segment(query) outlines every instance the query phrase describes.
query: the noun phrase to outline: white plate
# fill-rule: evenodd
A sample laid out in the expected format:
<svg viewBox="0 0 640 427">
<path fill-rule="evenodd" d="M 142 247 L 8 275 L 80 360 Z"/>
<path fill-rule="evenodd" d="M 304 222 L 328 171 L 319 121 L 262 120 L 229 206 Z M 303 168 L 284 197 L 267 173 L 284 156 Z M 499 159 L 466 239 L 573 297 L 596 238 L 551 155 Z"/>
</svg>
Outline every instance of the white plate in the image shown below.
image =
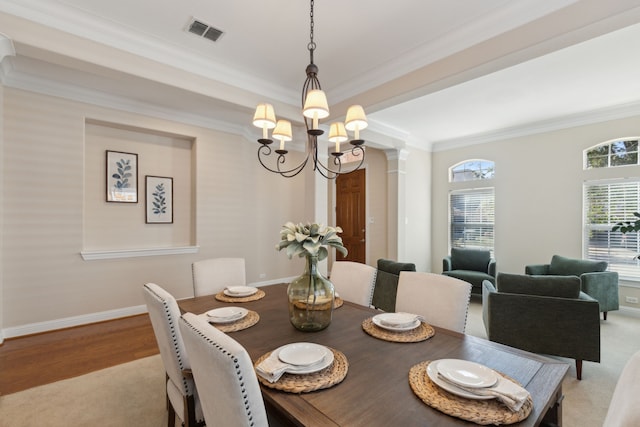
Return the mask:
<svg viewBox="0 0 640 427">
<path fill-rule="evenodd" d="M 441 359 L 438 364 L 438 372 L 450 381 L 465 387 L 472 388 L 481 388 L 490 387 L 496 384 L 498 377 L 495 371 L 483 365 L 473 362 L 457 359 Z"/>
<path fill-rule="evenodd" d="M 323 346 L 318 344 L 303 342 L 286 345 L 281 348 L 278 354 L 278 358 L 283 362 L 292 365 L 303 367 L 318 363 L 323 360 L 329 350 Z"/>
<path fill-rule="evenodd" d="M 373 316 L 372 321 L 375 325 L 385 329 L 398 332 L 399 331 L 408 331 L 420 326 L 421 322 L 418 318 L 411 322 L 409 316 L 416 317 L 413 315 L 401 314 L 403 320 L 404 318 L 404 323 L 399 321 L 401 318 L 398 313 L 384 313 Z M 397 324 L 400 326 L 392 326 L 392 324 Z"/>
<path fill-rule="evenodd" d="M 231 286 L 224 289 L 223 293 L 228 296 L 233 297 L 244 297 L 252 295 L 256 293 L 258 289 L 254 287 L 244 286 Z"/>
<path fill-rule="evenodd" d="M 239 320 L 243 318 L 248 314 L 248 310 L 244 308 L 238 307 L 224 307 L 211 310 L 206 313 L 210 322 L 219 323 L 230 323 Z"/>
<path fill-rule="evenodd" d="M 334 355 L 332 351 L 324 346 L 326 353 L 324 357 L 317 363 L 311 365 L 305 366 L 292 366 L 286 369 L 286 373 L 299 374 L 306 374 L 313 373 L 319 371 L 328 367 L 333 363 L 334 359 Z M 279 358 L 280 351 L 288 346 L 293 344 L 289 344 L 281 347 L 275 350 L 276 354 Z"/>
<path fill-rule="evenodd" d="M 427 368 L 427 374 L 432 381 L 437 385 L 443 389 L 453 394 L 466 398 L 476 400 L 486 400 L 493 399 L 495 396 L 484 396 L 473 394 L 459 388 L 454 385 L 449 383 L 438 377 L 438 367 L 439 361 L 435 360 L 430 363 Z"/>
</svg>

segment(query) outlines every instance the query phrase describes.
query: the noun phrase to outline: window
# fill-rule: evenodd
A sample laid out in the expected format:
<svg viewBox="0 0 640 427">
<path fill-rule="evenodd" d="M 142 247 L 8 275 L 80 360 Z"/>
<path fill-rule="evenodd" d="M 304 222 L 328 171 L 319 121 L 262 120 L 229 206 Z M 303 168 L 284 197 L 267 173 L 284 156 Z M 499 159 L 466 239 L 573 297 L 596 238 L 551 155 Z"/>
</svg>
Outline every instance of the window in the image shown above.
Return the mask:
<svg viewBox="0 0 640 427">
<path fill-rule="evenodd" d="M 585 151 L 585 169 L 613 167 L 629 165 L 638 165 L 639 158 L 638 155 L 638 138 L 628 138 L 605 142 Z"/>
<path fill-rule="evenodd" d="M 622 279 L 640 280 L 640 261 L 635 258 L 640 252 L 640 237 L 638 232 L 625 234 L 609 231 L 617 222 L 635 219 L 632 213 L 640 211 L 640 179 L 632 180 L 585 183 L 584 190 L 584 254 L 587 259 L 608 261 L 610 271 L 618 271 Z"/>
<path fill-rule="evenodd" d="M 495 166 L 494 162 L 483 160 L 470 160 L 459 163 L 449 169 L 449 182 L 456 182 L 477 180 L 490 179 L 494 177 L 495 170 Z"/>
<path fill-rule="evenodd" d="M 452 191 L 450 195 L 450 248 L 470 248 L 490 250 L 493 256 L 494 242 L 494 219 L 495 205 L 493 188 L 476 189 Z"/>
</svg>

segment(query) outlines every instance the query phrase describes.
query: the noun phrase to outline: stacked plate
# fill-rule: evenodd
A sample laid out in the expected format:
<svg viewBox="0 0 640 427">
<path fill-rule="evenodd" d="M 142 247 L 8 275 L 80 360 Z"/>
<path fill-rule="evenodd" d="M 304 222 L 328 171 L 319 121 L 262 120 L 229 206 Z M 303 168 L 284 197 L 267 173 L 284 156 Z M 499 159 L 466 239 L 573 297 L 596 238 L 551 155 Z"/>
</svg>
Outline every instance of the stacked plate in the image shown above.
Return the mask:
<svg viewBox="0 0 640 427">
<path fill-rule="evenodd" d="M 259 290 L 255 287 L 245 286 L 228 286 L 223 291 L 224 295 L 231 297 L 246 297 L 254 294 Z"/>
<path fill-rule="evenodd" d="M 210 323 L 217 323 L 222 324 L 234 322 L 239 320 L 243 318 L 248 314 L 248 310 L 244 308 L 238 307 L 223 307 L 208 311 L 206 314 Z"/>
<path fill-rule="evenodd" d="M 399 313 L 383 313 L 373 316 L 372 321 L 378 327 L 388 330 L 397 332 L 408 331 L 417 328 L 422 323 L 422 317 L 416 314 L 397 312 Z"/>
<path fill-rule="evenodd" d="M 331 365 L 334 360 L 334 354 L 329 348 L 318 344 L 306 342 L 299 342 L 285 345 L 274 350 L 275 355 L 279 361 L 288 365 L 284 372 L 299 374 L 307 374 L 319 371 Z"/>
<path fill-rule="evenodd" d="M 498 374 L 493 370 L 483 365 L 473 362 L 457 359 L 439 359 L 431 362 L 427 368 L 427 374 L 432 381 L 440 387 L 447 391 L 462 397 L 479 400 L 491 399 L 497 397 L 493 395 L 485 395 L 473 393 L 473 389 L 489 388 L 495 386 L 499 379 Z"/>
</svg>

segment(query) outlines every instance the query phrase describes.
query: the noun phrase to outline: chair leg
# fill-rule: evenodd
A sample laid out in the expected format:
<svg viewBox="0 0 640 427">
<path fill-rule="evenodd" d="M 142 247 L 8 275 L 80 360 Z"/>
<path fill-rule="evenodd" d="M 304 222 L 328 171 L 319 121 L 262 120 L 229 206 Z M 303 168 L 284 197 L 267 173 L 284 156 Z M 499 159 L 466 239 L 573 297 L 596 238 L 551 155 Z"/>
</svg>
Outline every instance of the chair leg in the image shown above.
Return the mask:
<svg viewBox="0 0 640 427">
<path fill-rule="evenodd" d="M 606 322 L 607 318 L 607 312 L 605 312 L 607 311 L 603 312 L 603 318 Z"/>
<path fill-rule="evenodd" d="M 176 415 L 175 410 L 167 398 L 167 402 L 168 406 L 167 408 L 168 416 L 168 421 L 167 426 L 170 427 L 175 427 L 175 421 Z"/>
<path fill-rule="evenodd" d="M 580 359 L 576 359 L 576 371 L 577 375 L 576 375 L 578 380 L 581 380 L 582 374 L 582 362 L 584 362 Z"/>
<path fill-rule="evenodd" d="M 185 410 L 184 419 L 184 427 L 193 427 L 197 425 L 196 421 L 195 406 L 195 399 L 194 395 L 184 396 L 184 406 Z"/>
</svg>

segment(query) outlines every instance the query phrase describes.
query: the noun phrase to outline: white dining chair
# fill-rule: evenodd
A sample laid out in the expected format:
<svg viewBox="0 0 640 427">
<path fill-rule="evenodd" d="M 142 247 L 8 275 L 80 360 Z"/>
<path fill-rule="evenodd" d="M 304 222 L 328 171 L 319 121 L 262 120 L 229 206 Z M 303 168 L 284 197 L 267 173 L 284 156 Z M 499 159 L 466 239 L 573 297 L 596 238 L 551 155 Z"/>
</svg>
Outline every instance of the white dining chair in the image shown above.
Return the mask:
<svg viewBox="0 0 640 427">
<path fill-rule="evenodd" d="M 459 332 L 464 333 L 472 285 L 467 282 L 455 278 L 433 273 L 402 271 L 399 277 L 396 304 L 396 311 L 413 313 L 423 316 L 426 322 L 432 325 Z"/>
<path fill-rule="evenodd" d="M 194 296 L 198 296 L 215 294 L 221 292 L 228 286 L 246 286 L 245 258 L 212 258 L 193 262 L 192 265 L 192 271 L 194 292 Z"/>
<path fill-rule="evenodd" d="M 192 313 L 185 313 L 178 324 L 191 359 L 193 375 L 200 394 L 205 421 L 208 426 L 230 427 L 251 426 L 265 426 L 269 424 L 260 388 L 251 358 L 243 346 L 226 334 L 211 325 L 207 321 Z"/>
<path fill-rule="evenodd" d="M 377 270 L 374 267 L 361 263 L 349 261 L 335 261 L 332 266 L 330 277 L 330 281 L 333 283 L 335 290 L 343 300 L 348 301 L 365 306 L 370 306 L 372 300 Z"/>
<path fill-rule="evenodd" d="M 616 384 L 604 422 L 602 427 L 635 427 L 640 426 L 640 407 L 638 404 L 638 396 L 640 396 L 640 351 L 638 351 L 628 360 L 623 369 Z"/>
<path fill-rule="evenodd" d="M 181 316 L 179 308 L 175 299 L 171 294 L 156 284 L 148 283 L 143 286 L 143 292 L 150 318 L 165 370 L 167 379 L 166 386 L 166 392 L 168 415 L 168 427 L 174 427 L 176 414 L 180 419 L 181 423 L 186 427 L 191 427 L 204 424 L 204 420 L 195 384 L 190 372 L 190 362 L 177 324 Z"/>
</svg>

